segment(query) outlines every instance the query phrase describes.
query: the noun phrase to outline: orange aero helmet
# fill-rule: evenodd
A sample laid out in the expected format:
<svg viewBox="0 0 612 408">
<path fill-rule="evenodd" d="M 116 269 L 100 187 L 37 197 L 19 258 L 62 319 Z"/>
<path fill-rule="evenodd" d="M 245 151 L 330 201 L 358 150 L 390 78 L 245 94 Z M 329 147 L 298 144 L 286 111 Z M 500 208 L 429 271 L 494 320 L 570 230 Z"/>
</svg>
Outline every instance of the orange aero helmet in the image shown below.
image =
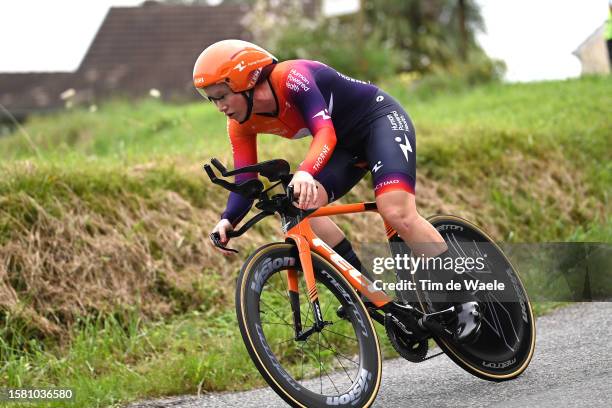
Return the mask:
<svg viewBox="0 0 612 408">
<path fill-rule="evenodd" d="M 205 97 L 202 88 L 219 83 L 226 83 L 232 91 L 236 93 L 248 91 L 254 87 L 264 67 L 277 62 L 274 56 L 262 48 L 249 42 L 231 39 L 217 42 L 209 46 L 199 55 L 194 66 L 193 77 L 194 87 Z"/>
</svg>

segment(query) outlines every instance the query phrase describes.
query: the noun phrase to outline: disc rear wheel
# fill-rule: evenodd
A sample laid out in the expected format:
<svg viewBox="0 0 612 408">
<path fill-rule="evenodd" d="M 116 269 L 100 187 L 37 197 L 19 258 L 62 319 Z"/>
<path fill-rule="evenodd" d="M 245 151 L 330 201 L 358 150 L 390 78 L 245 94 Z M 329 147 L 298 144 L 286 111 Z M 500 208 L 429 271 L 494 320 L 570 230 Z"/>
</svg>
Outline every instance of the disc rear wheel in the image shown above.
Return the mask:
<svg viewBox="0 0 612 408">
<path fill-rule="evenodd" d="M 452 360 L 467 371 L 481 378 L 493 381 L 503 381 L 517 377 L 526 369 L 533 355 L 535 344 L 535 322 L 531 306 L 525 290 L 515 269 L 499 247 L 482 230 L 465 220 L 452 216 L 436 216 L 429 219 L 446 241 L 452 256 L 483 260 L 484 268 L 479 270 L 478 268 L 466 269 L 464 273 L 455 275 L 464 282 L 472 281 L 472 285 L 470 291 L 479 304 L 482 315 L 482 322 L 478 339 L 473 344 L 460 344 L 453 342 L 451 337 L 434 337 L 437 343 Z M 422 307 L 429 312 L 434 310 L 425 292 L 417 290 Z M 489 290 L 480 284 L 493 284 L 499 290 Z M 474 286 L 475 281 L 480 285 Z"/>
</svg>

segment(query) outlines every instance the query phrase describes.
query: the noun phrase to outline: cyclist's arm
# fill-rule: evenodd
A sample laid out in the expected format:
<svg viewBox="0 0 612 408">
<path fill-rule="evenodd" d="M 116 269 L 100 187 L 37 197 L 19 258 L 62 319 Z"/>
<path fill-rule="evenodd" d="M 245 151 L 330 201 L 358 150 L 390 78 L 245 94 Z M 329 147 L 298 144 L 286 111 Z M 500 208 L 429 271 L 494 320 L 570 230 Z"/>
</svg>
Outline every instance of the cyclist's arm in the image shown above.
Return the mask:
<svg viewBox="0 0 612 408">
<path fill-rule="evenodd" d="M 301 164 L 298 170 L 305 171 L 314 176 L 321 171 L 331 156 L 336 144 L 336 135 L 333 127 L 324 127 L 314 133 L 312 141 L 305 159 Z"/>
<path fill-rule="evenodd" d="M 314 176 L 321 171 L 330 158 L 336 145 L 336 133 L 331 118 L 331 114 L 328 110 L 327 103 L 316 84 L 314 77 L 306 67 L 302 68 L 297 67 L 288 73 L 287 83 L 292 84 L 292 75 L 299 80 L 308 80 L 307 86 L 289 87 L 287 89 L 289 99 L 293 101 L 300 111 L 307 127 L 313 136 L 313 140 L 305 158 L 298 170 L 305 171 Z"/>
<path fill-rule="evenodd" d="M 232 148 L 234 164 L 234 168 L 238 168 L 257 163 L 256 134 L 245 133 L 240 129 L 238 124 L 228 120 L 228 132 Z M 228 219 L 232 225 L 236 226 L 249 211 L 254 200 L 247 199 L 236 193 L 230 192 L 225 210 L 221 215 L 221 219 Z M 256 172 L 240 174 L 235 176 L 235 182 L 238 183 L 258 177 Z"/>
</svg>

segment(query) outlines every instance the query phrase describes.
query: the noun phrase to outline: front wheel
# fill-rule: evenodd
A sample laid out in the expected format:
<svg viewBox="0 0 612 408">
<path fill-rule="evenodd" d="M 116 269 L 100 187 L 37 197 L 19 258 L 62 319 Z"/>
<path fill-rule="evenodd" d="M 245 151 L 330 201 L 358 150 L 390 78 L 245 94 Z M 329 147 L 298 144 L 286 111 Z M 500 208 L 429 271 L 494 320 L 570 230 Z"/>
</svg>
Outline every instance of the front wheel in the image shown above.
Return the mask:
<svg viewBox="0 0 612 408">
<path fill-rule="evenodd" d="M 497 381 L 509 380 L 518 376 L 526 369 L 532 358 L 535 347 L 535 322 L 530 302 L 519 276 L 514 268 L 502 251 L 486 233 L 470 222 L 455 216 L 434 216 L 428 220 L 440 233 L 448 245 L 450 254 L 456 258 L 465 258 L 479 259 L 484 268 L 466 268 L 461 275 L 463 282 L 471 282 L 470 291 L 479 304 L 482 315 L 482 322 L 478 339 L 473 344 L 460 344 L 453 342 L 451 337 L 434 337 L 437 344 L 454 362 L 470 373 L 486 380 Z M 435 309 L 427 299 L 427 293 L 417 291 L 421 305 L 425 311 L 431 312 Z M 500 289 L 503 283 L 504 290 L 491 290 L 492 285 Z"/>
<path fill-rule="evenodd" d="M 381 379 L 381 354 L 377 336 L 370 318 L 363 304 L 352 287 L 336 269 L 319 255 L 313 253 L 312 258 L 323 321 L 328 322 L 323 329 L 313 333 L 305 339 L 297 340 L 294 326 L 295 294 L 292 300 L 288 293 L 288 270 L 296 270 L 298 277 L 299 313 L 304 332 L 313 326 L 313 311 L 309 301 L 297 250 L 292 244 L 275 243 L 260 248 L 246 261 L 238 278 L 236 292 L 236 307 L 239 326 L 246 347 L 256 367 L 273 390 L 290 405 L 298 407 L 366 407 L 372 404 L 379 388 Z M 345 312 L 341 319 L 336 313 L 341 305 Z"/>
</svg>

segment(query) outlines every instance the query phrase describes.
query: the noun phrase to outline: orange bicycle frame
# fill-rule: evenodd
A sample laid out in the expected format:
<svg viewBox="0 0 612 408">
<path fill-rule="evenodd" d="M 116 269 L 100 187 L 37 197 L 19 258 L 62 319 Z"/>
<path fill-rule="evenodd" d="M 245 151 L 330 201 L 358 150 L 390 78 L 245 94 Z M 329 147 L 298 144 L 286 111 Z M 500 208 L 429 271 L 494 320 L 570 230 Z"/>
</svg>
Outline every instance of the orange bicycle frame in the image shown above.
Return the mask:
<svg viewBox="0 0 612 408">
<path fill-rule="evenodd" d="M 372 282 L 319 238 L 312 229 L 310 222 L 310 218 L 325 216 L 364 212 L 369 211 L 377 212 L 376 202 L 349 204 L 322 207 L 307 216 L 300 222 L 285 233 L 285 240 L 294 242 L 298 249 L 299 257 L 306 283 L 310 303 L 314 303 L 318 298 L 311 255 L 311 250 L 320 255 L 335 267 L 345 278 L 357 292 L 362 294 L 379 309 L 393 300 L 383 291 L 375 288 Z M 297 273 L 291 269 L 288 274 L 288 288 L 290 292 L 298 292 L 298 281 Z M 387 235 L 395 233 L 385 221 Z"/>
</svg>

